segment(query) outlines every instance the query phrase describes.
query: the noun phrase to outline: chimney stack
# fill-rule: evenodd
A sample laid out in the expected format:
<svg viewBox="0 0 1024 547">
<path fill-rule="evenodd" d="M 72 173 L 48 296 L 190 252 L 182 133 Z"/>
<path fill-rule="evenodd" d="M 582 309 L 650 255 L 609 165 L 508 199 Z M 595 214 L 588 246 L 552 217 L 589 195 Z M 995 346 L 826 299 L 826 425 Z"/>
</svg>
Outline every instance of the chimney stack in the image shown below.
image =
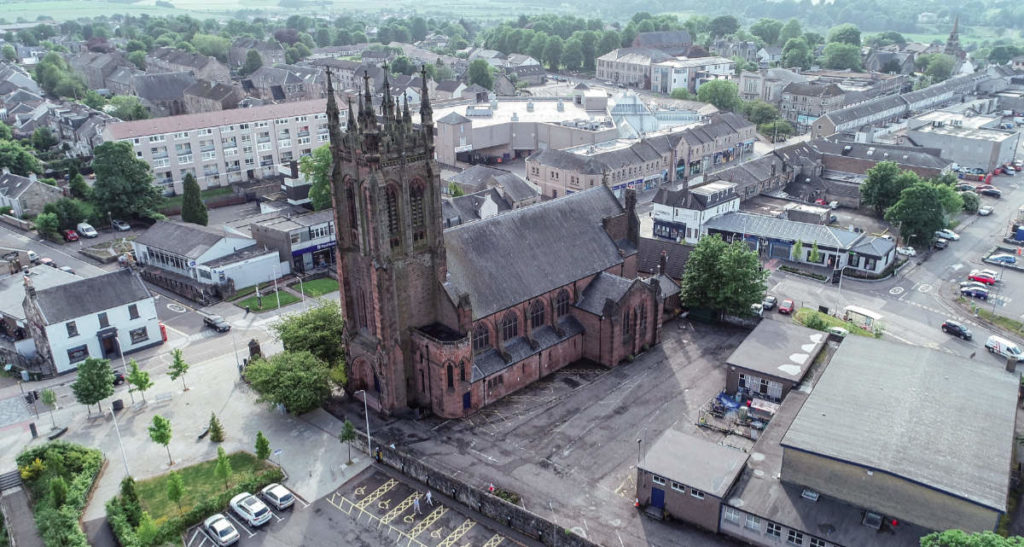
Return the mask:
<svg viewBox="0 0 1024 547">
<path fill-rule="evenodd" d="M 634 246 L 639 247 L 639 220 L 637 216 L 636 209 L 637 196 L 635 188 L 627 188 L 625 192 L 625 205 L 627 216 L 628 229 L 627 234 L 627 238 Z"/>
<path fill-rule="evenodd" d="M 660 275 L 665 275 L 666 270 L 667 266 L 667 252 L 663 250 L 660 255 L 659 260 L 659 265 L 658 270 Z"/>
<path fill-rule="evenodd" d="M 290 162 L 291 178 L 295 179 L 299 179 L 299 163 L 295 160 L 291 160 Z"/>
</svg>

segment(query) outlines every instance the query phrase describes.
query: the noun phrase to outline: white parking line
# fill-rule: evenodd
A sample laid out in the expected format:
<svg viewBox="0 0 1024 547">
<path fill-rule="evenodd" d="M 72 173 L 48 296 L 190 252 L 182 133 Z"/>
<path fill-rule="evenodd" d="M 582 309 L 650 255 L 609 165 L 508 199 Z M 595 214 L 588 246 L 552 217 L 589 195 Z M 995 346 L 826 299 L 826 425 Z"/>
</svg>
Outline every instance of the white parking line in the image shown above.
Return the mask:
<svg viewBox="0 0 1024 547">
<path fill-rule="evenodd" d="M 188 547 L 204 547 L 207 541 L 216 544 L 213 540 L 205 530 L 200 525 L 195 528 L 195 531 L 192 536 L 187 543 Z M 197 537 L 202 540 L 198 543 L 199 544 L 195 543 Z"/>
<path fill-rule="evenodd" d="M 252 531 L 248 526 L 244 524 L 238 519 L 230 512 L 225 512 L 226 516 L 239 526 L 248 534 L 250 538 L 255 536 L 255 532 Z"/>
</svg>

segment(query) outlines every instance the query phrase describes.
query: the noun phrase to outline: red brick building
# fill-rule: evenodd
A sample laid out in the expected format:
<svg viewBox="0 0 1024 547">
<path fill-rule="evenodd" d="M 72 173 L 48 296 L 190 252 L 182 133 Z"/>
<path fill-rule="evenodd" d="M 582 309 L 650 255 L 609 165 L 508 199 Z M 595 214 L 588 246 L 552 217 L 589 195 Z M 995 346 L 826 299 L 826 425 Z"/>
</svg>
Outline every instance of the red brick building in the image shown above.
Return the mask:
<svg viewBox="0 0 1024 547">
<path fill-rule="evenodd" d="M 420 125 L 413 125 L 407 104 L 400 108 L 386 81 L 380 114 L 373 109 L 368 83 L 356 109 L 350 106 L 344 134 L 330 79 L 328 113 L 333 155 L 332 190 L 336 220 L 339 272 L 352 391 L 364 390 L 369 403 L 388 414 L 423 408 L 443 417 L 462 417 L 583 357 L 611 367 L 659 342 L 663 300 L 658 283 L 636 278 L 639 223 L 635 213 L 635 193 L 626 194 L 626 208 L 604 187 L 443 230 L 439 172 L 433 154 L 432 110 L 425 88 L 420 108 Z"/>
</svg>

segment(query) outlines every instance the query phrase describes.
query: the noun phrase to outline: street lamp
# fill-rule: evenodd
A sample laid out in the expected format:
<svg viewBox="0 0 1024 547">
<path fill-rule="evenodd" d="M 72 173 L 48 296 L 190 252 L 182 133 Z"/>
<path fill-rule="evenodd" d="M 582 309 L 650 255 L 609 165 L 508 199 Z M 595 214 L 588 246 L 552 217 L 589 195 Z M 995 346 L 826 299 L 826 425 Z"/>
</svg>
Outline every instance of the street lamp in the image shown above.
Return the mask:
<svg viewBox="0 0 1024 547">
<path fill-rule="evenodd" d="M 127 457 L 119 431 L 119 429 L 116 417 L 116 413 L 111 407 L 111 415 L 113 419 L 115 430 L 119 445 L 122 456 L 123 462 L 125 469 L 126 477 L 131 475 L 128 465 Z"/>
<path fill-rule="evenodd" d="M 367 446 L 368 453 L 372 458 L 372 453 L 370 432 L 368 418 L 367 395 L 365 389 L 354 392 L 356 393 L 354 394 L 363 393 L 364 410 L 364 414 L 366 426 Z"/>
<path fill-rule="evenodd" d="M 122 372 L 127 376 L 127 371 L 125 359 L 119 340 L 118 336 L 116 334 L 113 338 L 118 350 L 122 363 Z"/>
<path fill-rule="evenodd" d="M 281 305 L 280 300 L 280 294 L 278 290 L 277 280 L 278 276 L 278 270 L 276 264 L 273 269 L 275 277 L 274 280 L 275 295 L 277 300 L 277 308 L 279 312 Z"/>
</svg>

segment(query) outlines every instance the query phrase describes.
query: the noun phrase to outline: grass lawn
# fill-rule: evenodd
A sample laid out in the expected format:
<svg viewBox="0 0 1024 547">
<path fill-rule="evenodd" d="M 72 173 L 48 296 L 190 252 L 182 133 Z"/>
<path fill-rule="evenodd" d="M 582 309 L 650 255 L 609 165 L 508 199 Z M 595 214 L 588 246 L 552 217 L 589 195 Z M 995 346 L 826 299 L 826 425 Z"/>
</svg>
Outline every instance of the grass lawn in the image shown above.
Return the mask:
<svg viewBox="0 0 1024 547">
<path fill-rule="evenodd" d="M 246 287 L 237 290 L 235 295 L 227 301 L 235 301 L 247 296 L 254 294 L 257 286 L 255 285 Z M 273 286 L 273 282 L 271 280 L 270 282 L 266 282 L 259 285 L 260 289 L 265 289 Z"/>
<path fill-rule="evenodd" d="M 972 305 L 973 310 L 980 317 L 990 322 L 1017 334 L 1024 334 L 1024 325 L 1021 321 L 997 314 L 983 307 Z"/>
<path fill-rule="evenodd" d="M 277 309 L 278 305 L 278 297 L 272 292 L 263 294 L 262 301 L 263 305 L 262 309 L 258 309 L 258 301 L 256 296 L 252 296 L 239 301 L 235 301 L 235 305 L 244 309 L 247 305 L 252 312 L 259 313 Z M 300 298 L 290 293 L 283 291 L 279 291 L 280 299 L 280 305 L 283 307 L 300 301 Z"/>
<path fill-rule="evenodd" d="M 339 285 L 337 281 L 331 278 L 322 278 L 302 283 L 301 287 L 302 291 L 306 296 L 315 298 L 339 289 Z M 295 283 L 289 286 L 294 290 L 299 291 L 300 287 L 299 283 Z"/>
<path fill-rule="evenodd" d="M 835 317 L 820 312 L 810 308 L 800 308 L 794 312 L 793 319 L 798 323 L 805 326 L 809 326 L 808 322 L 812 321 L 815 316 L 823 322 L 824 326 L 821 331 L 833 326 L 845 328 L 852 334 L 873 338 L 874 334 L 869 331 Z"/>
<path fill-rule="evenodd" d="M 181 475 L 185 487 L 181 502 L 181 512 L 188 512 L 197 501 L 217 496 L 227 489 L 222 481 L 216 478 L 214 473 L 216 459 L 176 470 Z M 148 511 L 158 526 L 169 518 L 179 514 L 178 505 L 167 498 L 167 485 L 168 475 L 163 475 L 147 480 L 136 482 L 136 489 L 144 510 Z M 253 455 L 245 452 L 238 452 L 229 455 L 233 474 L 228 483 L 233 485 L 252 476 L 256 473 L 273 467 L 268 462 L 260 461 Z"/>
<path fill-rule="evenodd" d="M 233 194 L 233 189 L 229 186 L 221 187 L 210 188 L 201 192 L 201 199 L 205 200 L 216 197 Z M 183 203 L 183 195 L 177 195 L 175 196 L 165 198 L 162 208 L 169 209 L 181 208 Z"/>
</svg>

